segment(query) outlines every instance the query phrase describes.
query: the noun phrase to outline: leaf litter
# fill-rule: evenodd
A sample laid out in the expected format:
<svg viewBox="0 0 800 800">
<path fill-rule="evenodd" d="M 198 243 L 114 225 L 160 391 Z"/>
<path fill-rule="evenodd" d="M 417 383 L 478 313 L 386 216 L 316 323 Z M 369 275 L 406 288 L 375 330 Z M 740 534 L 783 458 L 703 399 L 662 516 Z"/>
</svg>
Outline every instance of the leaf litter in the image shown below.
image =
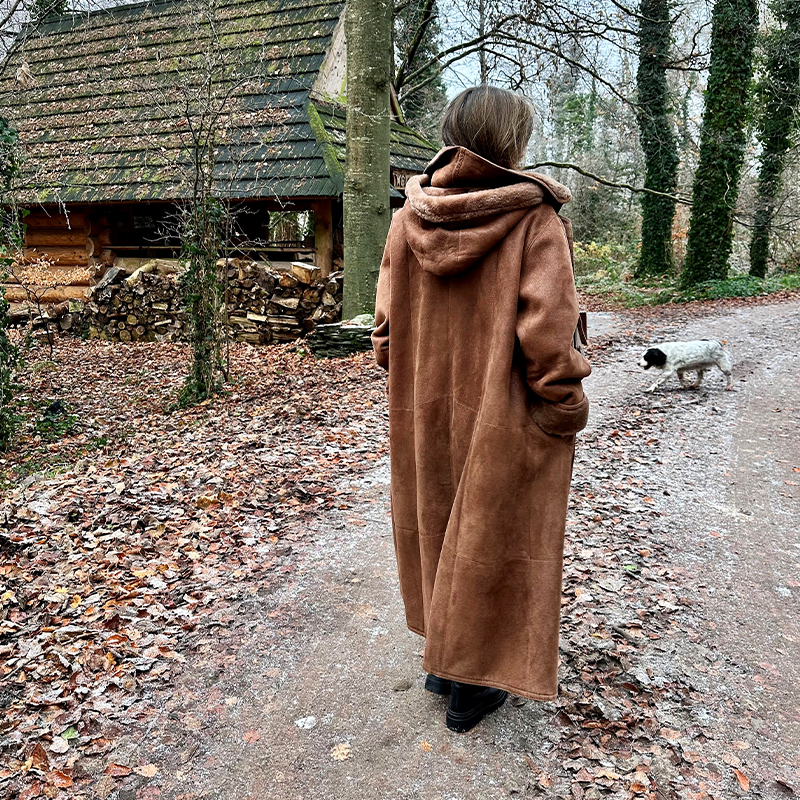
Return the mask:
<svg viewBox="0 0 800 800">
<path fill-rule="evenodd" d="M 14 451 L 0 456 L 0 658 L 0 796 L 11 798 L 105 796 L 132 771 L 146 778 L 156 774 L 157 765 L 116 763 L 113 752 L 123 730 L 133 723 L 145 725 L 198 642 L 223 634 L 239 605 L 292 573 L 291 544 L 305 535 L 306 522 L 327 509 L 349 507 L 350 491 L 333 487 L 347 475 L 365 472 L 386 450 L 384 403 L 384 379 L 368 353 L 333 361 L 317 361 L 293 345 L 255 349 L 241 344 L 232 348 L 233 383 L 223 396 L 192 409 L 168 411 L 184 375 L 189 353 L 183 345 L 129 345 L 60 340 L 56 352 L 56 369 L 29 370 L 23 398 L 60 399 L 77 421 L 55 442 L 28 425 Z M 249 730 L 244 741 L 256 742 L 260 734 Z"/>
</svg>

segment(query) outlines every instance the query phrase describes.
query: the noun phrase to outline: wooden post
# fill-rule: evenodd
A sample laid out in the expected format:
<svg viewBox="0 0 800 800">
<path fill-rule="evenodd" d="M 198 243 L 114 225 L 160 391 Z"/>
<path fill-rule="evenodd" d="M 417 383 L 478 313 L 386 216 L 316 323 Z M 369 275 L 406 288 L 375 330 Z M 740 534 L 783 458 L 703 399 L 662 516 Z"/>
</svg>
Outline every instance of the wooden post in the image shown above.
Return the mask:
<svg viewBox="0 0 800 800">
<path fill-rule="evenodd" d="M 332 272 L 333 244 L 332 217 L 332 201 L 328 199 L 314 201 L 312 208 L 314 212 L 314 231 L 316 255 L 315 264 L 320 270 L 322 277 L 327 277 Z"/>
</svg>

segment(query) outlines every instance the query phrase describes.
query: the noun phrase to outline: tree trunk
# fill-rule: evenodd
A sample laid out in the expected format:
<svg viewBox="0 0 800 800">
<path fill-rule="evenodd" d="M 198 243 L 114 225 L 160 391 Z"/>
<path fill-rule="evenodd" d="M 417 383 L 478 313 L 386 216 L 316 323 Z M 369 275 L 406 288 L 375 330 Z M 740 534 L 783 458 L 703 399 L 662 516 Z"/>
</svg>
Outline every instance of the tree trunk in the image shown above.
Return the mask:
<svg viewBox="0 0 800 800">
<path fill-rule="evenodd" d="M 390 185 L 390 140 L 389 85 L 392 59 L 391 36 L 392 5 L 386 0 L 349 0 L 346 6 L 345 31 L 347 46 L 347 105 L 346 170 L 344 188 L 344 255 L 345 273 L 343 319 L 373 312 L 378 275 L 390 221 L 389 189 Z"/>
<path fill-rule="evenodd" d="M 669 103 L 665 64 L 668 59 L 671 35 L 670 6 L 668 0 L 641 0 L 639 30 L 639 64 L 637 74 L 638 101 L 637 116 L 646 169 L 644 187 L 674 195 L 677 186 L 678 158 L 676 143 L 669 115 Z M 673 267 L 671 233 L 676 201 L 650 194 L 643 194 L 641 203 L 642 215 L 641 252 L 636 271 L 637 276 L 668 273 Z"/>
<path fill-rule="evenodd" d="M 728 261 L 732 245 L 732 229 L 741 169 L 745 152 L 748 97 L 752 72 L 754 43 L 758 22 L 757 0 L 716 0 L 712 16 L 711 55 L 706 100 L 702 124 L 699 162 L 694 181 L 692 213 L 682 283 L 688 285 L 711 279 L 726 279 L 728 271 Z"/>
<path fill-rule="evenodd" d="M 786 0 L 772 4 L 777 23 L 786 27 L 773 30 L 766 42 L 767 58 L 766 71 L 760 89 L 764 101 L 758 127 L 758 138 L 762 146 L 755 217 L 750 247 L 750 275 L 764 277 L 767 271 L 771 228 L 781 186 L 783 173 L 800 102 L 800 0 Z"/>
</svg>

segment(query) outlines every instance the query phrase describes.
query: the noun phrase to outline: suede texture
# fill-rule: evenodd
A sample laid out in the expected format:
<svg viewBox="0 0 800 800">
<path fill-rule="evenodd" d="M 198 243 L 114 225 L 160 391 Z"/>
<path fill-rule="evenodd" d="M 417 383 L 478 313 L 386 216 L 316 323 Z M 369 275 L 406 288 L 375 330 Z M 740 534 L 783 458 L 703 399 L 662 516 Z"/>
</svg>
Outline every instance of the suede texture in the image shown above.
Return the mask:
<svg viewBox="0 0 800 800">
<path fill-rule="evenodd" d="M 446 148 L 435 157 L 424 174 L 408 181 L 406 205 L 394 215 L 380 272 L 373 341 L 377 362 L 389 371 L 389 395 L 392 519 L 400 583 L 409 628 L 426 637 L 424 670 L 447 679 L 501 688 L 539 701 L 556 697 L 563 543 L 576 433 L 586 425 L 589 407 L 580 381 L 590 373 L 589 365 L 572 344 L 579 313 L 569 243 L 558 210 L 569 198 L 569 190 L 547 177 L 504 169 L 463 148 Z"/>
</svg>

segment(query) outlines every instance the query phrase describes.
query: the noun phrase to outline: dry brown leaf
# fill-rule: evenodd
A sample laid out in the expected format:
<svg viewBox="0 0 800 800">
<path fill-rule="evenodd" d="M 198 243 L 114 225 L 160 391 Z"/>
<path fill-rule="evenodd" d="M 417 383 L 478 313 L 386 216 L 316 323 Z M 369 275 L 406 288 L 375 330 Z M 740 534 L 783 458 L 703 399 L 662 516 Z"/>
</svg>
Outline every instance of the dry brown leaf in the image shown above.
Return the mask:
<svg viewBox="0 0 800 800">
<path fill-rule="evenodd" d="M 41 743 L 38 742 L 30 754 L 29 758 L 34 768 L 44 771 L 49 771 L 49 761 L 47 753 Z"/>
<path fill-rule="evenodd" d="M 73 781 L 71 776 L 59 770 L 55 770 L 49 774 L 48 777 L 49 782 L 58 787 L 63 788 L 72 786 Z"/>
<path fill-rule="evenodd" d="M 750 787 L 750 782 L 747 776 L 742 772 L 738 769 L 734 768 L 734 773 L 739 784 L 743 791 L 748 792 Z"/>
<path fill-rule="evenodd" d="M 254 743 L 261 739 L 261 731 L 257 730 L 244 731 L 243 738 L 246 743 Z"/>
</svg>

